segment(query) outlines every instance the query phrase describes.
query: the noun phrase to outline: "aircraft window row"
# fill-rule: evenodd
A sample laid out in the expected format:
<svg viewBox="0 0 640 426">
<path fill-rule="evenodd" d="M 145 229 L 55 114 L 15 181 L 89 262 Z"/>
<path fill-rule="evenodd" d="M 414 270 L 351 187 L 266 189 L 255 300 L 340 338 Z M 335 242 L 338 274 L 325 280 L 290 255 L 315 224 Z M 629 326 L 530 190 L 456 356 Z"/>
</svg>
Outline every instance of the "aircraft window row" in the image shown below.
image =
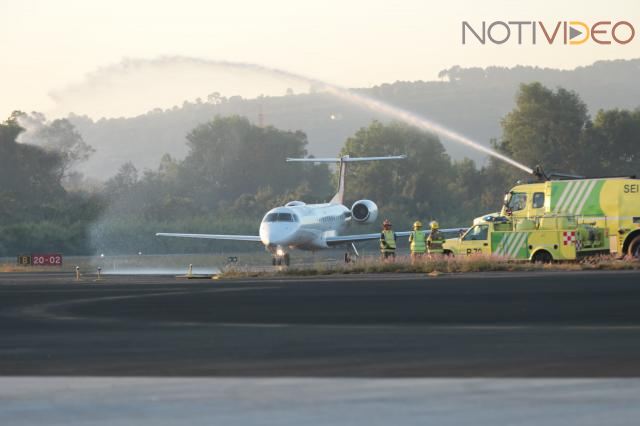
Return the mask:
<svg viewBox="0 0 640 426">
<path fill-rule="evenodd" d="M 264 222 L 297 222 L 299 221 L 297 216 L 290 213 L 270 213 L 265 217 Z"/>
</svg>

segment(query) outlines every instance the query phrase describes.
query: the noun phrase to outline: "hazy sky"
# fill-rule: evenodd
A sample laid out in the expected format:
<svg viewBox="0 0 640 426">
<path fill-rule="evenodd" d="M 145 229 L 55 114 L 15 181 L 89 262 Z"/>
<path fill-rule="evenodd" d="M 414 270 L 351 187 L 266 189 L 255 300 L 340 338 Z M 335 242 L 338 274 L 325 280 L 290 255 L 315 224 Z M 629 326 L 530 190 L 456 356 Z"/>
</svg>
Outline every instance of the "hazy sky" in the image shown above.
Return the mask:
<svg viewBox="0 0 640 426">
<path fill-rule="evenodd" d="M 362 87 L 399 80 L 436 80 L 438 71 L 452 66 L 525 65 L 566 68 L 589 64 L 597 60 L 640 57 L 640 34 L 628 45 L 602 46 L 591 43 L 579 46 L 461 45 L 461 21 L 526 20 L 578 20 L 592 23 L 601 20 L 628 20 L 640 31 L 640 2 L 635 0 L 563 1 L 526 0 L 402 1 L 339 1 L 269 0 L 265 1 L 215 0 L 148 1 L 144 0 L 74 1 L 0 0 L 0 38 L 2 45 L 0 60 L 0 117 L 5 117 L 14 109 L 61 113 L 73 109 L 76 113 L 111 114 L 120 106 L 127 113 L 125 105 L 134 104 L 136 97 L 167 104 L 217 91 L 229 96 L 243 91 L 243 83 L 221 80 L 210 84 L 203 76 L 189 75 L 189 70 L 160 75 L 157 80 L 146 74 L 123 81 L 112 81 L 109 90 L 84 87 L 83 100 L 62 98 L 57 105 L 49 93 L 65 94 L 65 88 L 82 85 L 87 74 L 120 62 L 124 58 L 153 58 L 164 55 L 180 55 L 220 60 L 252 62 L 302 73 L 342 85 Z M 150 94 L 162 91 L 170 93 L 170 98 L 155 99 Z M 126 87 L 127 98 L 117 85 Z"/>
</svg>

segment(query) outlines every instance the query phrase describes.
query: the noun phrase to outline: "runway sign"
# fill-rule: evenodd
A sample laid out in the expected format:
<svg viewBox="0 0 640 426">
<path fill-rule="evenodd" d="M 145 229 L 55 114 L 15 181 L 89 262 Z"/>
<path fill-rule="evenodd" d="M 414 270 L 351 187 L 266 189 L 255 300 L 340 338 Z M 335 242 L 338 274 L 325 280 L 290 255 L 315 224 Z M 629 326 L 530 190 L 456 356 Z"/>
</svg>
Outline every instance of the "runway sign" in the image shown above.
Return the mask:
<svg viewBox="0 0 640 426">
<path fill-rule="evenodd" d="M 63 256 L 60 254 L 32 254 L 30 255 L 19 255 L 17 259 L 18 265 L 29 266 L 29 265 L 38 266 L 62 266 L 63 262 Z"/>
</svg>

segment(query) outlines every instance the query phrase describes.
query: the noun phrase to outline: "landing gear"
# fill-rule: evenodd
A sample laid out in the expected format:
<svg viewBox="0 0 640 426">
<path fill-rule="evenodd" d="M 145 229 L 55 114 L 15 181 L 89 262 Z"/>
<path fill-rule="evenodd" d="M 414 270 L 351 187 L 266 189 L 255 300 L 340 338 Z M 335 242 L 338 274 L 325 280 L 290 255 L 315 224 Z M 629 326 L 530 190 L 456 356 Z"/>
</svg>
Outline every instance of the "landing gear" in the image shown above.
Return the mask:
<svg viewBox="0 0 640 426">
<path fill-rule="evenodd" d="M 344 255 L 344 262 L 346 263 L 350 263 L 355 261 L 359 256 L 359 254 L 354 244 L 352 243 L 348 246 L 352 250 L 347 250 Z"/>
<path fill-rule="evenodd" d="M 290 264 L 290 257 L 289 253 L 278 253 L 279 250 L 272 254 L 272 265 L 275 266 L 283 266 L 281 265 L 289 266 Z"/>
</svg>

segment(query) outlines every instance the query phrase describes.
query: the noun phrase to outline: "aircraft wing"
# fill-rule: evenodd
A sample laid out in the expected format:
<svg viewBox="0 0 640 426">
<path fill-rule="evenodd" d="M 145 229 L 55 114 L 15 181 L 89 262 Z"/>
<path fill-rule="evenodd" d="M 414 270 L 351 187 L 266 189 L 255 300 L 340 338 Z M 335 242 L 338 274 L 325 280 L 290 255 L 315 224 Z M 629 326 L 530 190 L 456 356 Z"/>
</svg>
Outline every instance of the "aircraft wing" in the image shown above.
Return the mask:
<svg viewBox="0 0 640 426">
<path fill-rule="evenodd" d="M 241 241 L 246 241 L 261 242 L 260 236 L 244 235 L 236 235 L 214 234 L 193 234 L 171 233 L 156 233 L 156 236 L 169 237 L 189 238 L 202 239 L 224 240 Z"/>
<path fill-rule="evenodd" d="M 377 231 L 377 233 L 353 235 L 346 235 L 326 237 L 326 241 L 327 245 L 332 246 L 364 241 L 379 240 L 381 233 Z M 459 233 L 468 229 L 466 228 L 450 228 L 446 229 L 440 229 L 440 233 Z M 395 233 L 397 237 L 408 237 L 411 233 L 411 231 L 400 231 Z M 426 231 L 427 235 L 430 234 L 430 231 Z"/>
<path fill-rule="evenodd" d="M 375 233 L 367 234 L 351 235 L 347 235 L 326 237 L 326 243 L 330 246 L 364 241 L 379 240 L 382 233 L 379 232 Z M 405 237 L 410 235 L 411 231 L 403 231 L 399 232 L 395 232 L 397 237 Z"/>
<path fill-rule="evenodd" d="M 465 227 L 463 228 L 450 228 L 440 229 L 440 232 L 445 234 L 450 233 L 455 233 L 457 238 L 459 236 L 461 232 L 465 232 L 469 229 Z M 427 231 L 427 234 L 430 234 L 430 231 Z"/>
</svg>

